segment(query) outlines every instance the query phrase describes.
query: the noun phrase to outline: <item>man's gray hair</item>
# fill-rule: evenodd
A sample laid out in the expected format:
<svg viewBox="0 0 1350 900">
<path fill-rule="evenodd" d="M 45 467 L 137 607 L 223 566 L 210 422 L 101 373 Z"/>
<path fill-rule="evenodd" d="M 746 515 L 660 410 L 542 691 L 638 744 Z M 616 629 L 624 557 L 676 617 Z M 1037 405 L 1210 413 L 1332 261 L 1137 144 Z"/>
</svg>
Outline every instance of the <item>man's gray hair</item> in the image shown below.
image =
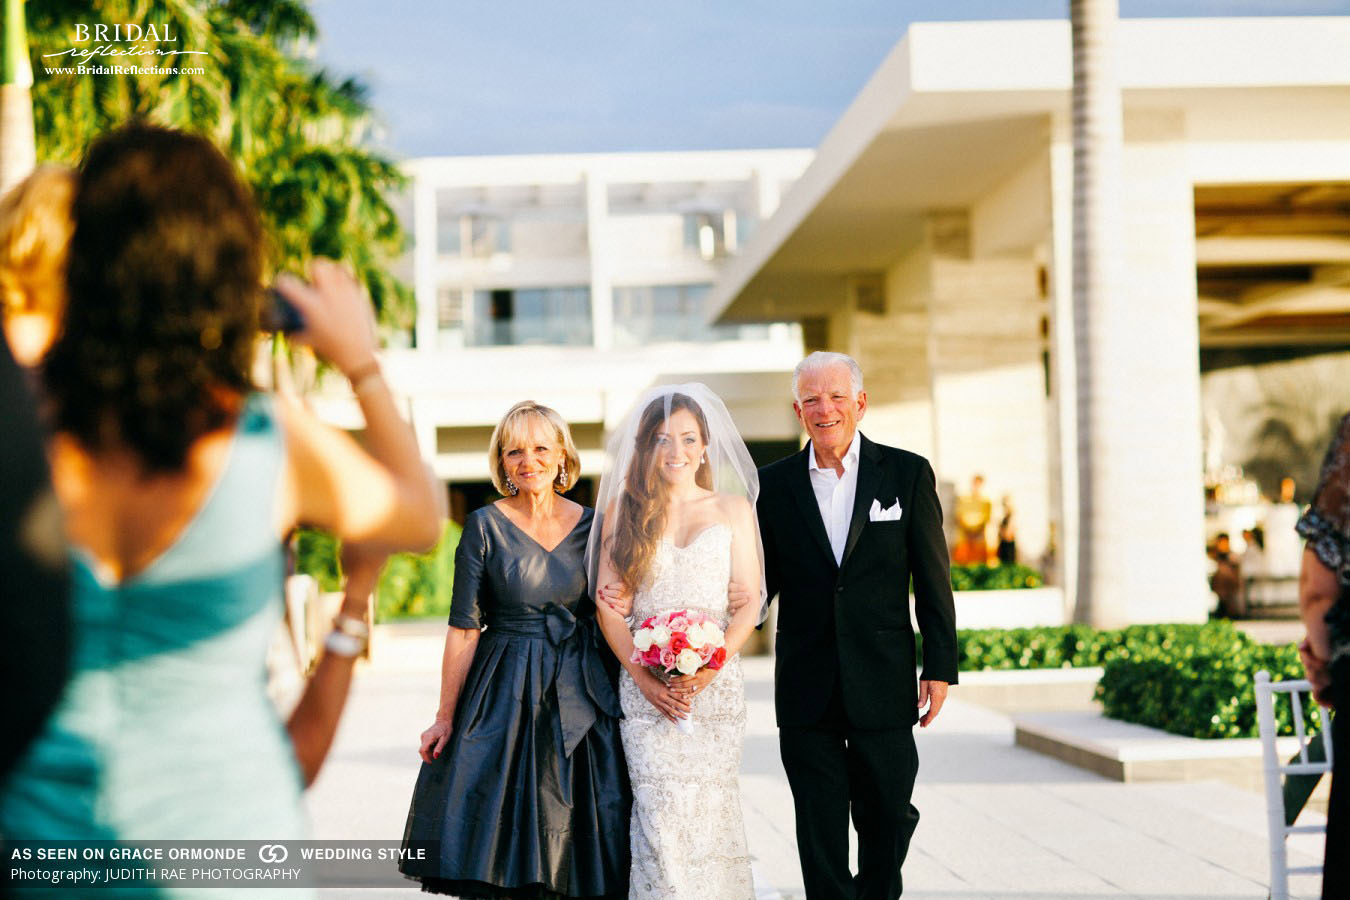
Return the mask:
<svg viewBox="0 0 1350 900">
<path fill-rule="evenodd" d="M 853 396 L 855 397 L 864 390 L 863 374 L 859 364 L 849 355 L 837 352 L 817 351 L 810 354 L 800 361 L 794 369 L 792 381 L 792 393 L 794 401 L 799 401 L 799 383 L 802 373 L 841 366 L 846 367 L 849 372 Z"/>
</svg>

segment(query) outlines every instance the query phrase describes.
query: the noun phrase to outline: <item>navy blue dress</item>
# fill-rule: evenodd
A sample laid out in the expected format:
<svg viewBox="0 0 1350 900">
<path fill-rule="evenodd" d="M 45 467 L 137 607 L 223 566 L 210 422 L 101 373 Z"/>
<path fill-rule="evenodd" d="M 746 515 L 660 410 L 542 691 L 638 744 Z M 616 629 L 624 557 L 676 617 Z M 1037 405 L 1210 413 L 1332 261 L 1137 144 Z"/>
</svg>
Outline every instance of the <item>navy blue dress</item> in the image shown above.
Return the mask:
<svg viewBox="0 0 1350 900">
<path fill-rule="evenodd" d="M 439 759 L 421 766 L 405 830 L 405 845 L 439 844 L 435 860 L 401 862 L 401 872 L 422 882 L 424 891 L 470 897 L 548 898 L 626 896 L 628 886 L 630 790 L 618 729 L 621 714 L 615 690 L 616 665 L 600 635 L 588 591 L 583 557 L 594 512 L 587 508 L 573 530 L 551 553 L 527 535 L 492 503 L 468 516 L 457 551 L 450 626 L 461 628 L 484 628 L 456 708 L 451 739 Z"/>
</svg>

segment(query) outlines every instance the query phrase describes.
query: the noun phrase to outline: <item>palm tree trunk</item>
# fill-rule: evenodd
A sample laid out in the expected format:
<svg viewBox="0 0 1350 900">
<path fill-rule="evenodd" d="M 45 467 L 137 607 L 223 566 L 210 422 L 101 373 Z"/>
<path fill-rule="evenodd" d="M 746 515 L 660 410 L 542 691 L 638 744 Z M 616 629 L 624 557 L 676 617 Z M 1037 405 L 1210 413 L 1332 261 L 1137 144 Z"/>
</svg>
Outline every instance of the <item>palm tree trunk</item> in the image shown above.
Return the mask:
<svg viewBox="0 0 1350 900">
<path fill-rule="evenodd" d="M 3 21 L 0 36 L 0 196 L 6 192 L 30 173 L 34 167 L 36 155 L 31 92 L 33 77 L 29 59 L 23 0 L 3 0 Z"/>
<path fill-rule="evenodd" d="M 1072 103 L 1074 166 L 1073 215 L 1073 309 L 1077 392 L 1078 552 L 1076 619 L 1103 628 L 1125 623 L 1127 599 L 1123 589 L 1123 535 L 1117 534 L 1112 515 L 1111 457 L 1121 449 L 1111 438 L 1113 337 L 1109 322 L 1117 301 L 1122 245 L 1120 210 L 1122 135 L 1122 105 L 1116 65 L 1115 31 L 1118 14 L 1118 0 L 1070 0 L 1073 53 Z"/>
</svg>

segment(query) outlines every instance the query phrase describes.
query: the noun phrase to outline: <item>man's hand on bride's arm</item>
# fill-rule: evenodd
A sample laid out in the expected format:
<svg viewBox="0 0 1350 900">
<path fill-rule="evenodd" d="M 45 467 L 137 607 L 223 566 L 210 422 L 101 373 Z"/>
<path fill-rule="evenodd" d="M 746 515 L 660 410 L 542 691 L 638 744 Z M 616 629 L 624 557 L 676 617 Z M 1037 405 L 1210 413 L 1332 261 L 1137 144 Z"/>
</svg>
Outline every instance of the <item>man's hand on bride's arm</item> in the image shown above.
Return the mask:
<svg viewBox="0 0 1350 900">
<path fill-rule="evenodd" d="M 710 668 L 705 666 L 699 669 L 695 675 L 681 675 L 671 679 L 670 686 L 673 691 L 687 698 L 691 697 L 705 688 L 715 679 L 720 670 Z"/>
<path fill-rule="evenodd" d="M 734 617 L 736 613 L 757 597 L 752 598 L 750 591 L 743 585 L 733 580 L 728 583 L 728 615 Z"/>
<path fill-rule="evenodd" d="M 919 721 L 920 727 L 926 727 L 938 716 L 947 696 L 949 684 L 945 681 L 929 680 L 921 680 L 919 684 L 918 707 L 921 711 L 927 704 L 928 710 Z"/>
<path fill-rule="evenodd" d="M 597 590 L 597 600 L 604 603 L 621 617 L 626 618 L 632 613 L 632 595 L 622 582 L 604 585 Z"/>
</svg>

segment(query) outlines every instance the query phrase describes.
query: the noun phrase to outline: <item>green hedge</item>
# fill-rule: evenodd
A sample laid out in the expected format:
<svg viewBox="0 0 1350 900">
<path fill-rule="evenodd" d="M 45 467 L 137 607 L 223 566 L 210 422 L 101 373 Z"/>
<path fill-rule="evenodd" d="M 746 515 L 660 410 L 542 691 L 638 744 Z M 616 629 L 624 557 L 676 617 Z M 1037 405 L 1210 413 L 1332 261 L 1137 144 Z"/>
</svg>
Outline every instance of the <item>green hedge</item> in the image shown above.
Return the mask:
<svg viewBox="0 0 1350 900">
<path fill-rule="evenodd" d="M 453 583 L 454 555 L 462 528 L 452 521 L 447 521 L 438 544 L 425 554 L 396 554 L 391 556 L 381 573 L 376 595 L 375 620 L 380 621 L 403 618 L 448 617 Z M 316 576 L 322 590 L 328 592 L 341 590 L 340 544 L 331 534 L 311 529 L 301 529 L 296 536 L 296 571 Z"/>
<path fill-rule="evenodd" d="M 392 556 L 382 571 L 376 594 L 375 621 L 386 621 L 391 619 L 432 617 L 448 619 L 454 576 L 454 557 L 462 529 L 451 520 L 447 520 L 437 545 L 425 554 L 397 554 Z"/>
<path fill-rule="evenodd" d="M 1097 666 L 1103 664 L 1109 652 L 1124 647 L 1174 646 L 1207 639 L 1209 633 L 1246 637 L 1226 622 L 1204 625 L 1172 624 L 1131 626 L 1124 629 L 1099 631 L 1083 625 L 1006 629 L 958 630 L 958 666 L 963 671 L 1026 669 Z"/>
<path fill-rule="evenodd" d="M 960 591 L 983 590 L 1002 590 L 1040 587 L 1044 584 L 1040 572 L 1022 564 L 993 566 L 983 565 L 951 565 L 951 583 L 954 590 Z"/>
<path fill-rule="evenodd" d="M 1229 635 L 1216 628 L 1195 642 L 1175 642 L 1169 646 L 1137 646 L 1116 648 L 1108 653 L 1096 694 L 1107 716 L 1195 738 L 1234 738 L 1258 736 L 1254 689 L 1256 672 L 1263 669 L 1269 670 L 1273 681 L 1304 678 L 1304 672 L 1294 645 L 1272 646 L 1259 643 L 1230 627 Z M 1293 733 L 1292 707 L 1279 697 L 1275 705 L 1277 723 L 1281 734 Z M 1314 704 L 1305 699 L 1304 722 L 1310 733 L 1319 730 Z"/>
<path fill-rule="evenodd" d="M 341 590 L 342 580 L 339 558 L 340 545 L 336 538 L 329 533 L 316 529 L 302 528 L 297 530 L 293 543 L 295 554 L 295 571 L 300 574 L 309 574 L 317 580 L 321 592 L 331 592 Z"/>
<path fill-rule="evenodd" d="M 967 630 L 958 631 L 959 669 L 965 671 L 1103 666 L 1103 675 L 1094 694 L 1110 717 L 1197 738 L 1257 737 L 1254 688 L 1256 671 L 1269 670 L 1274 682 L 1305 677 L 1295 647 L 1262 645 L 1224 620 L 1201 625 L 1181 624 L 1139 625 L 1117 630 L 1099 631 L 1080 625 L 1036 628 Z M 1281 735 L 1293 733 L 1292 710 L 1288 701 L 1276 700 L 1276 716 Z M 1311 700 L 1304 703 L 1304 720 L 1309 732 L 1316 732 L 1320 723 Z"/>
</svg>

